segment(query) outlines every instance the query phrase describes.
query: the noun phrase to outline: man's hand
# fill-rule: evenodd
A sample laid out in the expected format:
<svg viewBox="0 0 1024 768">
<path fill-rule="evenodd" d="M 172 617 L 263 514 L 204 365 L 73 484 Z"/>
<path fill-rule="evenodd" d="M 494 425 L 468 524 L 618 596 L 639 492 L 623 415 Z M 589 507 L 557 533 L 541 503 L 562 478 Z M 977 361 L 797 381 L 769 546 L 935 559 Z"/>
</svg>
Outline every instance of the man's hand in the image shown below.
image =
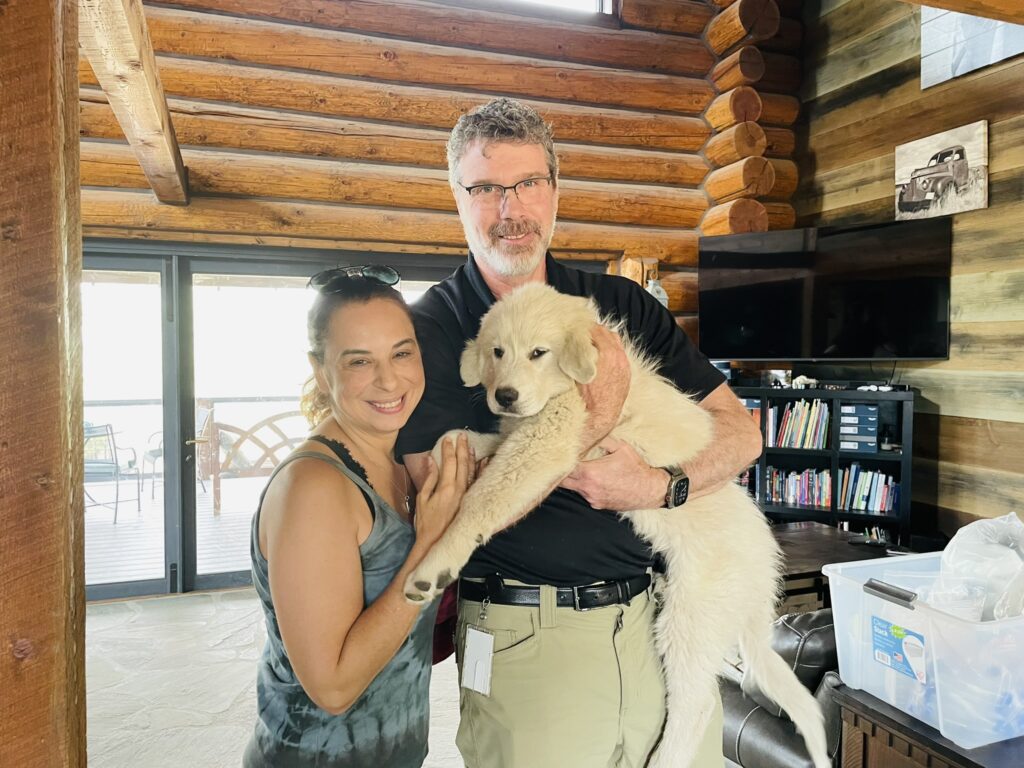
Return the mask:
<svg viewBox="0 0 1024 768">
<path fill-rule="evenodd" d="M 564 479 L 559 486 L 579 493 L 592 508 L 622 511 L 659 508 L 663 506 L 669 478 L 668 473 L 663 469 L 649 467 L 631 446 L 615 438 L 606 438 L 599 444 L 608 454 L 599 458 L 580 462 L 569 476 Z"/>
<path fill-rule="evenodd" d="M 595 325 L 590 335 L 598 352 L 597 373 L 593 381 L 580 385 L 580 392 L 586 405 L 588 417 L 583 436 L 584 453 L 608 435 L 619 419 L 630 386 L 630 366 L 621 340 L 618 335 L 602 325 Z"/>
</svg>

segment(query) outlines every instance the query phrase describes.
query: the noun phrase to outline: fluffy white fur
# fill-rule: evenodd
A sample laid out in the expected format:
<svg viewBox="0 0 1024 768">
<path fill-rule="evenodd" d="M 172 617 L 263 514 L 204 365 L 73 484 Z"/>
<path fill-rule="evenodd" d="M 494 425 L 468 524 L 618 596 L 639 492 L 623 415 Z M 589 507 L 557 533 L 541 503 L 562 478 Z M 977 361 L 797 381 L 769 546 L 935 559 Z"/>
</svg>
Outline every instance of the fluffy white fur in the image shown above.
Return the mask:
<svg viewBox="0 0 1024 768">
<path fill-rule="evenodd" d="M 717 492 L 692 500 L 679 510 L 635 510 L 623 514 L 667 561 L 667 576 L 658 588 L 662 607 L 655 626 L 657 648 L 662 657 L 667 689 L 668 717 L 663 737 L 650 766 L 687 768 L 709 720 L 722 659 L 737 646 L 746 668 L 745 686 L 755 685 L 785 709 L 801 731 L 816 768 L 830 767 L 820 707 L 787 665 L 771 648 L 770 635 L 780 583 L 780 553 L 762 513 L 739 484 L 731 484 Z M 405 584 L 406 597 L 415 601 L 430 600 L 451 583 L 477 546 L 526 515 L 573 469 L 582 450 L 581 435 L 587 414 L 575 384 L 589 382 L 596 374 L 596 350 L 590 341 L 590 329 L 600 316 L 590 300 L 563 295 L 540 283 L 520 288 L 495 305 L 483 319 L 478 337 L 467 345 L 461 360 L 461 375 L 468 386 L 484 383 L 490 408 L 503 417 L 500 435 L 469 434 L 478 457 L 492 456 L 490 463 L 467 493 L 456 519 Z M 710 415 L 656 372 L 655 362 L 644 358 L 624 338 L 631 367 L 630 389 L 619 421 L 611 435 L 630 444 L 652 467 L 683 463 L 701 451 L 713 437 Z M 505 387 L 517 390 L 517 401 L 503 408 L 494 394 Z"/>
</svg>

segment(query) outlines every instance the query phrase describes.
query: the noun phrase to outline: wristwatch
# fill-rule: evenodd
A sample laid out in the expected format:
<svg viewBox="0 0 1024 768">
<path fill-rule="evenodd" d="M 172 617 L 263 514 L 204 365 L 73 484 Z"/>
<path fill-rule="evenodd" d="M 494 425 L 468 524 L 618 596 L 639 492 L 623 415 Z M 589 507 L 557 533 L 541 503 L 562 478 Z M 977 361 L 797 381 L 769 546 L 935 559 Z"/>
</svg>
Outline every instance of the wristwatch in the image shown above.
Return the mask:
<svg viewBox="0 0 1024 768">
<path fill-rule="evenodd" d="M 666 491 L 664 508 L 673 508 L 681 506 L 686 502 L 689 494 L 689 479 L 681 467 L 677 465 L 662 468 L 670 475 Z"/>
</svg>

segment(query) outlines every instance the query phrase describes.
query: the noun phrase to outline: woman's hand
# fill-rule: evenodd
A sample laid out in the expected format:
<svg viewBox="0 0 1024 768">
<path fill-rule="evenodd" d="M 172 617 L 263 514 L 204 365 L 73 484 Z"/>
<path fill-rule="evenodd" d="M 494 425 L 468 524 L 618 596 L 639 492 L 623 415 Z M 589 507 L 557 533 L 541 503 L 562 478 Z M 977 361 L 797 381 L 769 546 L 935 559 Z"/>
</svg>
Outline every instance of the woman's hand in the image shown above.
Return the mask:
<svg viewBox="0 0 1024 768">
<path fill-rule="evenodd" d="M 465 492 L 474 479 L 477 465 L 466 435 L 462 433 L 455 441 L 445 440 L 442 446 L 442 459 L 440 468 L 428 457 L 428 473 L 416 498 L 416 512 L 414 520 L 418 542 L 430 544 L 437 540 L 455 516 Z"/>
</svg>

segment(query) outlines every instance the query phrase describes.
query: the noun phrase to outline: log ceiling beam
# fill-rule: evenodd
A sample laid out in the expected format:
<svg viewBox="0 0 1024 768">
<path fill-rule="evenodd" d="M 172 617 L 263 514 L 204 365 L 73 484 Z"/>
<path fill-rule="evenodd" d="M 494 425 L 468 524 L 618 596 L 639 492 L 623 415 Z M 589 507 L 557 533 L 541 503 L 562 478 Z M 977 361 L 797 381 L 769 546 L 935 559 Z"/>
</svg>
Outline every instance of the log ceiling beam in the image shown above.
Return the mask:
<svg viewBox="0 0 1024 768">
<path fill-rule="evenodd" d="M 283 71 L 232 64 L 156 56 L 165 93 L 191 98 L 305 112 L 407 125 L 412 124 L 449 131 L 462 114 L 488 101 L 491 97 L 415 86 L 395 85 L 307 73 Z M 598 108 L 550 102 L 525 101 L 553 125 L 555 135 L 565 141 L 617 146 L 641 147 L 695 152 L 701 148 L 711 131 L 703 119 L 695 117 Z M 80 60 L 79 82 L 84 85 L 98 85 L 96 77 L 85 60 Z"/>
<path fill-rule="evenodd" d="M 173 0 L 172 6 L 294 23 L 341 31 L 361 32 L 481 51 L 487 50 L 554 60 L 703 77 L 714 62 L 705 45 L 697 38 L 663 35 L 645 31 L 602 28 L 580 23 L 576 24 L 470 8 L 462 8 L 421 0 L 306 0 L 284 4 L 278 0 Z"/>
<path fill-rule="evenodd" d="M 430 168 L 445 169 L 448 132 L 434 129 L 411 128 L 206 102 L 169 98 L 168 105 L 178 140 L 183 147 L 192 146 L 303 155 Z M 556 143 L 561 178 L 660 184 L 691 188 L 699 186 L 708 171 L 707 163 L 698 155 L 669 152 Z M 81 91 L 81 129 L 83 137 L 123 140 L 124 136 L 101 90 L 85 87 Z"/>
<path fill-rule="evenodd" d="M 398 208 L 456 211 L 446 171 L 440 170 L 207 150 L 185 150 L 194 194 L 258 197 L 267 194 L 268 179 L 273 179 L 273 196 L 279 198 Z M 702 191 L 661 187 L 565 180 L 560 183 L 559 217 L 565 220 L 687 228 L 696 226 L 708 205 Z M 86 186 L 138 189 L 146 183 L 127 145 L 103 141 L 81 141 L 81 183 Z"/>
<path fill-rule="evenodd" d="M 924 2 L 917 0 L 902 0 L 905 2 L 916 5 L 923 5 L 971 15 L 984 17 L 1017 24 L 1024 24 L 1024 4 L 1019 0 L 928 0 Z"/>
<path fill-rule="evenodd" d="M 710 84 L 701 78 L 622 70 L 469 50 L 242 18 L 164 8 L 149 8 L 145 14 L 154 48 L 159 53 L 305 70 L 348 77 L 522 97 L 541 94 L 549 100 L 694 115 L 703 112 L 715 94 Z"/>
<path fill-rule="evenodd" d="M 137 230 L 143 229 L 321 239 L 391 242 L 465 247 L 463 227 L 457 215 L 451 213 L 388 209 L 320 203 L 300 203 L 261 199 L 195 197 L 188 208 L 159 205 L 147 192 L 82 189 L 82 226 Z M 697 234 L 693 231 L 569 222 L 558 223 L 552 243 L 552 250 L 613 252 L 654 258 L 667 263 L 696 266 Z"/>
<path fill-rule="evenodd" d="M 79 24 L 80 45 L 99 83 L 107 94 L 112 108 L 157 198 L 163 202 L 181 205 L 188 204 L 187 176 L 175 138 L 143 12 L 141 0 L 81 0 Z"/>
</svg>

